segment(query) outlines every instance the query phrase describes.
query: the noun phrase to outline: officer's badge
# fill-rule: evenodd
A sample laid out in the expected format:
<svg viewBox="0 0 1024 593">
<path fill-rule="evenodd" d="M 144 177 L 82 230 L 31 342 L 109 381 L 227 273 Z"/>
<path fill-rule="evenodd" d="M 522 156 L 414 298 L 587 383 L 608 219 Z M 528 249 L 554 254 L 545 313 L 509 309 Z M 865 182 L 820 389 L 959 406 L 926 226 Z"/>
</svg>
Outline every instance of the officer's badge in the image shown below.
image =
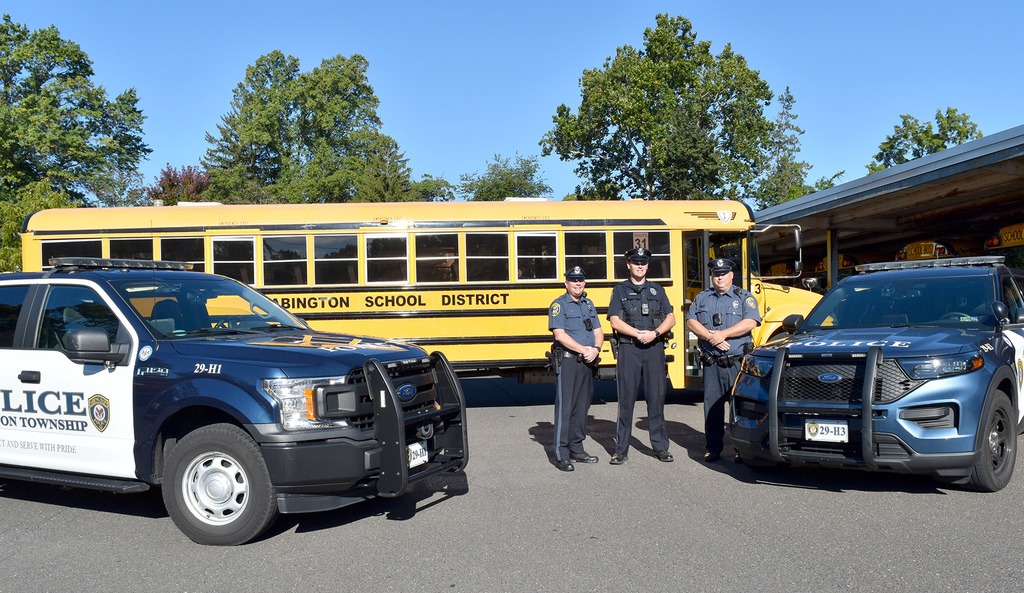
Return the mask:
<svg viewBox="0 0 1024 593">
<path fill-rule="evenodd" d="M 559 303 L 553 303 L 551 307 L 551 315 L 554 316 L 558 316 L 560 312 L 560 307 Z"/>
<path fill-rule="evenodd" d="M 649 251 L 641 247 L 637 249 L 637 251 L 636 256 L 641 257 L 649 257 Z"/>
<path fill-rule="evenodd" d="M 715 263 L 715 267 L 718 268 L 727 267 L 724 260 L 722 259 L 716 259 Z"/>
<path fill-rule="evenodd" d="M 89 398 L 88 402 L 89 416 L 92 423 L 99 432 L 104 432 L 109 423 L 110 413 L 109 399 L 101 395 L 97 394 Z"/>
</svg>

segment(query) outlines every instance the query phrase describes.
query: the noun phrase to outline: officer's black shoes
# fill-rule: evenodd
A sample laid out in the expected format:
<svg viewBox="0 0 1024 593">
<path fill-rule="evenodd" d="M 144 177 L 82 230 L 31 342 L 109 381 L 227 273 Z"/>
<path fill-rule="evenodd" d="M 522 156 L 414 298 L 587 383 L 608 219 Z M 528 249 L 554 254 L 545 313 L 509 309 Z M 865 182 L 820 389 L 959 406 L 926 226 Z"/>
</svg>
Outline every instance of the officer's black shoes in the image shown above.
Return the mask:
<svg viewBox="0 0 1024 593">
<path fill-rule="evenodd" d="M 663 451 L 656 451 L 656 455 L 659 460 L 663 462 L 674 462 L 674 457 L 669 451 L 665 450 Z"/>
<path fill-rule="evenodd" d="M 570 460 L 573 461 L 590 464 L 598 462 L 598 457 L 589 454 L 585 451 L 579 453 L 570 453 Z"/>
<path fill-rule="evenodd" d="M 559 460 L 555 462 L 557 467 L 560 471 L 569 472 L 574 471 L 574 466 L 570 460 Z"/>
<path fill-rule="evenodd" d="M 720 453 L 709 451 L 705 453 L 703 458 L 705 462 L 717 462 L 720 458 Z"/>
<path fill-rule="evenodd" d="M 612 455 L 610 460 L 610 464 L 615 465 L 620 465 L 624 463 L 627 459 L 627 455 L 618 453 Z"/>
</svg>

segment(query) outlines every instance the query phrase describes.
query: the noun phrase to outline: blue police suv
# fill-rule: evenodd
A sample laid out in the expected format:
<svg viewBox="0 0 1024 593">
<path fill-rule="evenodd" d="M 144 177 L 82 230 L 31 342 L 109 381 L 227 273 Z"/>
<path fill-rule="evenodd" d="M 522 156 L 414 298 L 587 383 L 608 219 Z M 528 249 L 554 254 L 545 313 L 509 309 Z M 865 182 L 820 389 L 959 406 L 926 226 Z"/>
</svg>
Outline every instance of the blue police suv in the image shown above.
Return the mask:
<svg viewBox="0 0 1024 593">
<path fill-rule="evenodd" d="M 458 380 L 444 356 L 398 341 L 317 332 L 249 286 L 228 278 L 185 270 L 187 265 L 170 262 L 64 258 L 45 273 L 0 274 L 0 477 L 126 493 L 160 486 L 168 514 L 182 532 L 198 543 L 224 545 L 244 544 L 262 533 L 279 514 L 329 510 L 377 496 L 398 497 L 413 483 L 442 472 L 460 472 L 468 461 L 464 398 Z"/>
<path fill-rule="evenodd" d="M 729 433 L 739 459 L 750 465 L 803 465 L 926 474 L 979 491 L 996 491 L 1007 485 L 1013 472 L 1022 416 L 1021 393 L 1024 375 L 1024 272 L 1004 266 L 1002 256 L 859 265 L 856 274 L 835 285 L 804 319 L 796 315 L 785 321 L 788 334 L 752 351 L 744 358 L 732 397 Z"/>
</svg>

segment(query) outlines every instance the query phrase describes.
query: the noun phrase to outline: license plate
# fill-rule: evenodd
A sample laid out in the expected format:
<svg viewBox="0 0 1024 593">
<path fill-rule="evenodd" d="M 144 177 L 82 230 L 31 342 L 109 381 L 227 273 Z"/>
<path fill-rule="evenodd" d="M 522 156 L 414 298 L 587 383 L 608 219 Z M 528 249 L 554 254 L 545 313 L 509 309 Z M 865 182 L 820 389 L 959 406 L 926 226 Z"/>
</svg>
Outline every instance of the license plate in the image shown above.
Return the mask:
<svg viewBox="0 0 1024 593">
<path fill-rule="evenodd" d="M 848 426 L 846 421 L 822 420 L 815 420 L 805 419 L 805 439 L 811 441 L 818 441 L 844 443 L 848 442 Z"/>
<path fill-rule="evenodd" d="M 428 450 L 425 441 L 419 441 L 411 444 L 407 446 L 408 460 L 408 467 L 411 468 L 416 467 L 427 462 L 428 460 Z"/>
</svg>

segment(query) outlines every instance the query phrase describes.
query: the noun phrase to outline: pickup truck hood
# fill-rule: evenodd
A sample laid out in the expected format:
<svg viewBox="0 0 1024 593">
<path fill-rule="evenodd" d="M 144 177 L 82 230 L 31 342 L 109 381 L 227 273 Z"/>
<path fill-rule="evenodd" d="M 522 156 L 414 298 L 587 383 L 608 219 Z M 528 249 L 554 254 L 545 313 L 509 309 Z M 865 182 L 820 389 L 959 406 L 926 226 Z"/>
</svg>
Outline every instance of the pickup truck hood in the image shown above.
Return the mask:
<svg viewBox="0 0 1024 593">
<path fill-rule="evenodd" d="M 348 373 L 352 367 L 361 367 L 367 358 L 374 358 L 382 362 L 422 358 L 427 355 L 421 348 L 404 342 L 350 335 L 304 331 L 278 331 L 255 334 L 225 334 L 164 342 L 162 346 L 171 346 L 177 353 L 202 363 L 253 364 L 278 368 L 290 376 L 327 376 Z"/>
</svg>

